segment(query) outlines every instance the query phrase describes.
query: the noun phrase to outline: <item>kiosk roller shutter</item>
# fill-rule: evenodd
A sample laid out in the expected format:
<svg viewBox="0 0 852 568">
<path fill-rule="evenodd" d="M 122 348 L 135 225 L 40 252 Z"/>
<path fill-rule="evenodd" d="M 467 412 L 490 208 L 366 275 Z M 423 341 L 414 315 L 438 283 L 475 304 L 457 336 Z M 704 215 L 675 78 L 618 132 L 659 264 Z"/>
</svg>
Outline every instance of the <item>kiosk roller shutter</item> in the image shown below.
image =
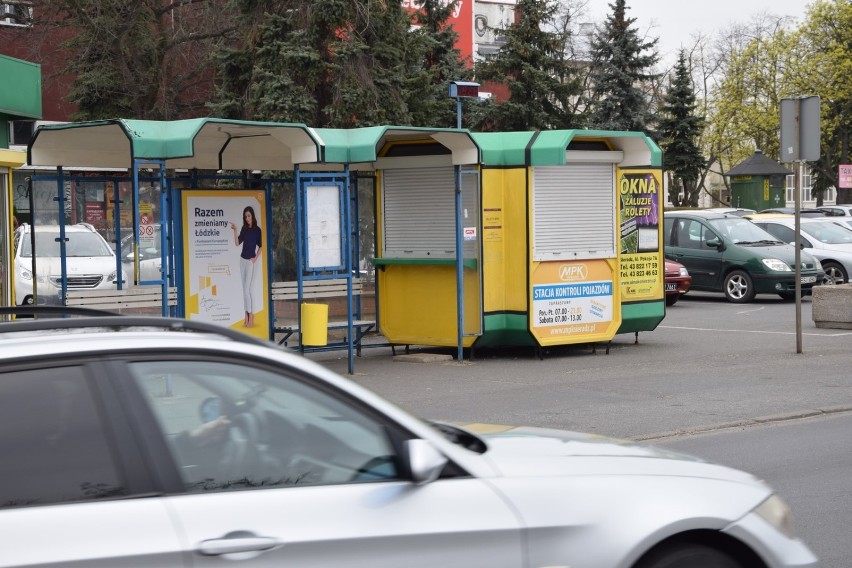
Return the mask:
<svg viewBox="0 0 852 568">
<path fill-rule="evenodd" d="M 616 257 L 615 242 L 615 210 L 614 165 L 610 163 L 571 163 L 563 166 L 537 166 L 533 168 L 533 261 L 611 258 Z"/>
<path fill-rule="evenodd" d="M 384 241 L 383 256 L 391 258 L 455 258 L 455 186 L 454 169 L 450 167 L 438 168 L 422 168 L 382 170 L 383 237 Z"/>
</svg>

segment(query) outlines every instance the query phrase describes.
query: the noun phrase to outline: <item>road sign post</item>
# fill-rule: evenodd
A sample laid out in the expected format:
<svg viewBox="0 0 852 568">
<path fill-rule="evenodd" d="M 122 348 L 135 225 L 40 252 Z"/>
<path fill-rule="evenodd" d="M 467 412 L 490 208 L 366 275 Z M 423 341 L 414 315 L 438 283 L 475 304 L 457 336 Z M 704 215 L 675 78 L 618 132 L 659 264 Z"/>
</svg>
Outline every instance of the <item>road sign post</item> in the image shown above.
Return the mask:
<svg viewBox="0 0 852 568">
<path fill-rule="evenodd" d="M 820 98 L 816 96 L 806 96 L 794 98 L 781 99 L 780 116 L 781 127 L 780 132 L 781 158 L 783 162 L 793 162 L 797 165 L 794 169 L 795 185 L 794 193 L 795 213 L 795 233 L 796 237 L 795 258 L 796 339 L 797 343 L 797 353 L 802 353 L 801 280 L 800 214 L 801 206 L 801 182 L 803 161 L 815 161 L 819 159 L 820 149 Z"/>
</svg>

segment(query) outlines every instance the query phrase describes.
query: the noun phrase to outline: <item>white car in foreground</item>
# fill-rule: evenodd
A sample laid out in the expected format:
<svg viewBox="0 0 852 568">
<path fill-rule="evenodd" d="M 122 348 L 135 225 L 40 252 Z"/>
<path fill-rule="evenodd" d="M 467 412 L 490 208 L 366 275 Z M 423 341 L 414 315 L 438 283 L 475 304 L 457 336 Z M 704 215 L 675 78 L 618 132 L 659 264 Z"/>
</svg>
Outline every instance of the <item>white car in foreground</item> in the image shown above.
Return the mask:
<svg viewBox="0 0 852 568">
<path fill-rule="evenodd" d="M 429 424 L 410 415 L 375 394 L 309 360 L 228 329 L 185 320 L 114 316 L 110 317 L 19 320 L 0 324 L 0 444 L 4 448 L 0 480 L 1 566 L 225 566 L 228 559 L 243 567 L 369 567 L 774 568 L 817 567 L 817 558 L 793 535 L 788 507 L 767 485 L 749 474 L 679 454 L 593 435 L 528 428 L 495 428 L 480 436 L 454 426 Z"/>
</svg>

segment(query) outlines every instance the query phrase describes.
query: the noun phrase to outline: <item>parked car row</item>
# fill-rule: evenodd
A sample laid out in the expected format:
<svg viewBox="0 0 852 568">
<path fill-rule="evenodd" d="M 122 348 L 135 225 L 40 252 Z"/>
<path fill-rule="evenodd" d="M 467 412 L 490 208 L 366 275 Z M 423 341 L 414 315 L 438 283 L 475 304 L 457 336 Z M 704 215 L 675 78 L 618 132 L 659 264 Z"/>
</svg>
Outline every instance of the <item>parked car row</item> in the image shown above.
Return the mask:
<svg viewBox="0 0 852 568">
<path fill-rule="evenodd" d="M 852 272 L 852 206 L 829 206 L 830 211 L 813 210 L 800 218 L 801 235 L 798 241 L 795 235 L 795 217 L 783 209 L 759 211 L 729 208 L 675 211 L 665 213 L 663 241 L 666 259 L 666 302 L 671 306 L 689 289 L 724 293 L 728 300 L 735 303 L 751 302 L 757 294 L 777 294 L 788 301 L 795 297 L 795 246 L 800 246 L 800 286 L 803 294 L 809 294 L 813 286 L 847 283 Z M 678 288 L 677 280 L 688 274 L 691 281 L 684 289 Z M 679 262 L 683 269 L 670 265 L 670 261 Z"/>
</svg>

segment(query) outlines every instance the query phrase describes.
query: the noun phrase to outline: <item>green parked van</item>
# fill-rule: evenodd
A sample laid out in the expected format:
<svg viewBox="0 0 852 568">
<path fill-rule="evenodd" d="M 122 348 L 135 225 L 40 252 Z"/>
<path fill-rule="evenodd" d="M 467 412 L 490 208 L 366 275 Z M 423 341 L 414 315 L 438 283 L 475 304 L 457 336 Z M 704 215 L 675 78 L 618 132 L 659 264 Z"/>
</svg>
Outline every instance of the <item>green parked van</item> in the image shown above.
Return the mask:
<svg viewBox="0 0 852 568">
<path fill-rule="evenodd" d="M 723 292 L 728 300 L 735 303 L 751 302 L 757 294 L 777 294 L 787 300 L 795 298 L 795 247 L 781 241 L 749 221 L 735 215 L 706 211 L 676 211 L 664 213 L 664 237 L 665 257 L 685 265 L 693 279 L 691 289 L 700 291 Z M 818 260 L 802 250 L 801 255 L 801 288 L 804 295 L 821 279 L 822 268 Z"/>
</svg>

